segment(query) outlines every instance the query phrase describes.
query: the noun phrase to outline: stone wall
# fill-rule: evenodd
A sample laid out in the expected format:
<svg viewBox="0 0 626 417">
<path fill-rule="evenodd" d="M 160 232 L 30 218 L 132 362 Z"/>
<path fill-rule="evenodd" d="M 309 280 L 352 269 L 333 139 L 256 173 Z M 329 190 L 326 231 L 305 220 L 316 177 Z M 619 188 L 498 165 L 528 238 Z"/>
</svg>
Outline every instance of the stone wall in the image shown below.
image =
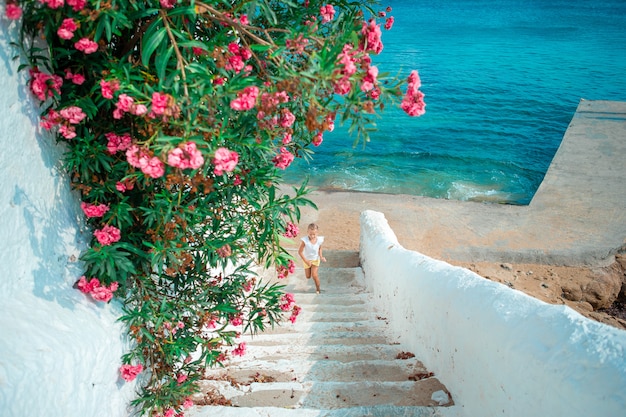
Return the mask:
<svg viewBox="0 0 626 417">
<path fill-rule="evenodd" d="M 624 414 L 626 402 L 626 332 L 588 319 L 566 306 L 550 305 L 500 284 L 487 280 L 471 272 L 405 249 L 400 245 L 382 212 L 366 211 L 361 214 L 360 256 L 368 287 L 374 292 L 373 301 L 390 323 L 391 330 L 449 389 L 456 404 L 464 409 L 468 417 L 504 416 L 509 417 L 552 416 L 585 417 L 616 417 Z"/>
<path fill-rule="evenodd" d="M 18 63 L 11 59 L 17 52 L 9 43 L 9 39 L 16 39 L 15 24 L 9 25 L 6 19 L 0 19 L 0 171 L 2 181 L 0 193 L 0 317 L 0 415 L 15 417 L 45 416 L 50 417 L 111 417 L 128 415 L 127 405 L 134 396 L 134 384 L 124 384 L 118 373 L 121 355 L 126 351 L 122 328 L 116 321 L 121 313 L 120 305 L 96 303 L 71 287 L 82 273 L 78 257 L 88 242 L 89 232 L 85 230 L 77 196 L 70 191 L 68 177 L 61 171 L 59 161 L 64 149 L 55 145 L 53 139 L 38 128 L 38 110 L 26 85 L 26 72 L 17 72 Z"/>
</svg>

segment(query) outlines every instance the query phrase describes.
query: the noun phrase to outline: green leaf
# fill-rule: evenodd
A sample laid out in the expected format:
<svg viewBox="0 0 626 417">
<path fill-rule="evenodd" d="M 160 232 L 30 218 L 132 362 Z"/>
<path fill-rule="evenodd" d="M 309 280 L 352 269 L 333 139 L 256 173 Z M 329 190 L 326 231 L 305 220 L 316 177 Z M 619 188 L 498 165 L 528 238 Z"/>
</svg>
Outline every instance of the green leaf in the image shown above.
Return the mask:
<svg viewBox="0 0 626 417">
<path fill-rule="evenodd" d="M 156 50 L 163 42 L 167 36 L 166 28 L 162 26 L 162 19 L 159 17 L 152 23 L 146 31 L 142 40 L 142 51 L 141 55 L 142 59 L 142 64 L 147 67 L 149 66 L 149 61 Z"/>
</svg>

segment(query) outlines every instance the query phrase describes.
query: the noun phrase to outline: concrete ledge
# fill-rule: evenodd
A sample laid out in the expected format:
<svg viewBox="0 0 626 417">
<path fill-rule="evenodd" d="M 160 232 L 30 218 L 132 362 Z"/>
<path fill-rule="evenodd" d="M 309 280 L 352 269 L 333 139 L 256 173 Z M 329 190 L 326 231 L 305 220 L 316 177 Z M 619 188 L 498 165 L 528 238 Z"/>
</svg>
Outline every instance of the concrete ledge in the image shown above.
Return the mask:
<svg viewBox="0 0 626 417">
<path fill-rule="evenodd" d="M 467 416 L 489 416 L 526 417 L 530 416 L 607 417 L 622 416 L 626 407 L 626 332 L 587 319 L 568 307 L 550 305 L 502 285 L 486 280 L 471 272 L 405 249 L 400 245 L 382 213 L 366 210 L 361 215 L 360 255 L 367 286 L 375 293 L 372 302 L 389 318 L 391 329 L 453 393 L 455 403 L 464 409 Z"/>
</svg>

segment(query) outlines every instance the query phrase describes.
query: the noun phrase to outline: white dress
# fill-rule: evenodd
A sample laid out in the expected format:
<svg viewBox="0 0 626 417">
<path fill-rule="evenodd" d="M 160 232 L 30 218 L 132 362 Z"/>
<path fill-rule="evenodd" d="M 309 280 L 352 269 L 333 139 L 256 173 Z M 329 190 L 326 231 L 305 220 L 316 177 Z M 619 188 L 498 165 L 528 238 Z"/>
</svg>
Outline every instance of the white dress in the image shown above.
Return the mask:
<svg viewBox="0 0 626 417">
<path fill-rule="evenodd" d="M 306 236 L 301 239 L 305 245 L 303 252 L 304 258 L 309 261 L 319 260 L 319 249 L 322 244 L 324 240 L 324 236 L 318 236 L 315 244 L 311 243 L 309 238 L 310 237 Z"/>
</svg>

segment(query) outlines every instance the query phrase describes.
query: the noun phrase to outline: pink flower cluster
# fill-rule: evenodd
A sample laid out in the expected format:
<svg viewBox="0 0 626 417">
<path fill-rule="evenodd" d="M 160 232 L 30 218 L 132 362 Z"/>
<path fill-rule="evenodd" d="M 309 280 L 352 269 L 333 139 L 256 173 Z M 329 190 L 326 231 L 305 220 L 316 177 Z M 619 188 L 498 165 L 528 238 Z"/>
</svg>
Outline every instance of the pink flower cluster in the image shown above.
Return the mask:
<svg viewBox="0 0 626 417">
<path fill-rule="evenodd" d="M 120 86 L 119 85 L 119 81 L 115 80 L 108 81 L 104 80 L 100 81 L 101 92 L 102 96 L 107 99 L 112 99 L 115 92 L 119 90 Z"/>
<path fill-rule="evenodd" d="M 111 283 L 108 287 L 101 284 L 97 278 L 93 278 L 88 281 L 85 276 L 82 276 L 76 284 L 76 286 L 79 290 L 85 294 L 89 294 L 93 299 L 98 301 L 107 302 L 111 300 L 114 292 L 119 288 L 119 284 L 116 282 Z"/>
<path fill-rule="evenodd" d="M 84 202 L 81 202 L 80 206 L 84 213 L 88 218 L 96 218 L 101 217 L 110 209 L 108 205 L 102 204 L 96 205 Z"/>
<path fill-rule="evenodd" d="M 292 222 L 288 221 L 286 226 L 286 230 L 285 231 L 284 236 L 288 238 L 293 238 L 297 237 L 299 233 L 299 229 L 297 225 Z"/>
<path fill-rule="evenodd" d="M 60 89 L 63 83 L 62 78 L 56 75 L 51 75 L 41 72 L 35 67 L 29 71 L 31 76 L 30 87 L 31 91 L 39 100 L 44 101 L 48 98 L 53 97 L 55 93 L 60 94 L 61 93 Z"/>
<path fill-rule="evenodd" d="M 320 14 L 322 17 L 322 23 L 326 23 L 332 21 L 334 17 L 335 13 L 335 9 L 334 8 L 331 4 L 326 4 L 328 5 L 321 6 L 320 9 Z"/>
<path fill-rule="evenodd" d="M 97 51 L 99 47 L 97 43 L 93 41 L 88 38 L 82 38 L 74 44 L 74 47 L 78 50 L 83 52 L 86 54 L 91 54 Z"/>
<path fill-rule="evenodd" d="M 143 365 L 141 364 L 135 365 L 125 364 L 120 367 L 119 371 L 123 379 L 128 382 L 133 381 L 137 376 L 137 375 L 143 371 Z"/>
<path fill-rule="evenodd" d="M 107 150 L 110 154 L 114 154 L 119 151 L 125 151 L 131 146 L 132 140 L 131 136 L 127 133 L 119 135 L 113 132 L 108 132 L 110 133 L 105 133 L 105 137 L 107 140 Z"/>
<path fill-rule="evenodd" d="M 47 130 L 51 129 L 55 126 L 59 125 L 59 132 L 65 139 L 72 139 L 76 136 L 75 125 L 80 123 L 85 119 L 86 115 L 80 107 L 76 106 L 71 106 L 61 110 L 58 112 L 53 109 L 49 110 L 48 114 L 41 119 L 40 125 Z"/>
<path fill-rule="evenodd" d="M 78 28 L 76 21 L 72 18 L 66 18 L 62 21 L 61 25 L 57 31 L 57 35 L 62 39 L 68 40 L 74 38 L 74 33 Z"/>
<path fill-rule="evenodd" d="M 204 159 L 201 152 L 197 148 L 195 142 L 187 142 L 168 152 L 168 158 L 167 163 L 173 167 L 183 169 L 198 169 L 203 165 Z"/>
<path fill-rule="evenodd" d="M 320 146 L 323 141 L 323 134 L 322 132 L 318 132 L 314 137 L 312 141 L 313 145 L 317 147 L 318 146 Z"/>
<path fill-rule="evenodd" d="M 291 164 L 295 157 L 292 153 L 288 151 L 285 147 L 281 147 L 278 155 L 275 156 L 272 161 L 276 167 L 284 170 Z"/>
<path fill-rule="evenodd" d="M 16 20 L 20 18 L 22 14 L 22 10 L 20 6 L 12 3 L 10 3 L 6 5 L 6 7 L 5 12 L 8 19 L 12 20 Z"/>
<path fill-rule="evenodd" d="M 295 303 L 295 299 L 293 294 L 291 293 L 286 293 L 280 298 L 280 302 L 279 306 L 282 311 L 290 311 Z"/>
<path fill-rule="evenodd" d="M 361 32 L 362 37 L 361 40 L 360 49 L 366 52 L 371 51 L 378 55 L 382 51 L 383 47 L 381 37 L 382 33 L 380 29 L 380 25 L 377 25 L 374 19 L 371 19 L 367 25 L 364 21 Z"/>
<path fill-rule="evenodd" d="M 147 150 L 136 145 L 131 145 L 126 151 L 126 156 L 128 163 L 132 166 L 141 170 L 145 174 L 152 178 L 159 178 L 165 174 L 165 164 L 159 159 L 151 155 Z"/>
<path fill-rule="evenodd" d="M 83 9 L 86 4 L 86 0 L 39 0 L 39 2 L 46 5 L 52 9 L 57 9 L 63 7 L 65 3 L 73 8 L 73 10 L 77 12 Z"/>
<path fill-rule="evenodd" d="M 413 70 L 408 79 L 408 86 L 406 94 L 401 103 L 401 107 L 409 116 L 419 116 L 425 114 L 425 109 L 424 94 L 419 90 L 421 83 L 417 70 Z"/>
<path fill-rule="evenodd" d="M 106 246 L 113 244 L 121 239 L 121 233 L 119 229 L 114 226 L 109 225 L 105 225 L 102 229 L 95 230 L 93 234 L 101 245 Z"/>
<path fill-rule="evenodd" d="M 65 70 L 65 74 L 66 74 L 64 78 L 67 80 L 71 80 L 74 84 L 78 85 L 82 85 L 84 83 L 85 79 L 84 75 L 80 74 L 76 74 L 72 73 L 70 69 L 68 68 L 66 69 Z"/>
<path fill-rule="evenodd" d="M 233 355 L 238 356 L 244 356 L 246 352 L 246 344 L 245 342 L 241 342 L 232 352 Z"/>
<path fill-rule="evenodd" d="M 247 72 L 251 71 L 251 66 L 246 66 L 245 61 L 251 58 L 252 54 L 251 50 L 247 48 L 240 47 L 237 43 L 231 42 L 228 46 L 228 50 L 229 52 L 226 63 L 224 69 L 233 71 L 236 73 L 240 73 L 243 69 Z"/>
<path fill-rule="evenodd" d="M 237 98 L 231 101 L 230 106 L 234 110 L 239 111 L 243 111 L 252 109 L 256 104 L 256 100 L 259 94 L 259 88 L 255 86 L 245 87 L 244 90 L 237 93 Z"/>
<path fill-rule="evenodd" d="M 213 163 L 215 166 L 214 171 L 215 175 L 222 175 L 226 172 L 232 172 L 235 168 L 239 160 L 239 156 L 237 152 L 228 150 L 226 147 L 221 147 L 216 150 L 215 155 L 213 159 Z"/>
<path fill-rule="evenodd" d="M 128 112 L 135 115 L 140 116 L 147 113 L 147 107 L 142 104 L 135 104 L 134 99 L 126 94 L 119 94 L 118 100 L 116 104 L 116 108 L 113 112 L 113 117 L 116 119 L 121 119 L 124 114 Z"/>
<path fill-rule="evenodd" d="M 293 274 L 295 271 L 295 262 L 292 260 L 288 260 L 288 265 L 286 266 L 281 265 L 277 266 L 277 277 L 278 279 L 282 279 L 286 278 L 289 274 Z"/>
<path fill-rule="evenodd" d="M 173 8 L 176 4 L 177 0 L 160 0 L 160 5 L 164 8 L 169 9 Z"/>
</svg>

